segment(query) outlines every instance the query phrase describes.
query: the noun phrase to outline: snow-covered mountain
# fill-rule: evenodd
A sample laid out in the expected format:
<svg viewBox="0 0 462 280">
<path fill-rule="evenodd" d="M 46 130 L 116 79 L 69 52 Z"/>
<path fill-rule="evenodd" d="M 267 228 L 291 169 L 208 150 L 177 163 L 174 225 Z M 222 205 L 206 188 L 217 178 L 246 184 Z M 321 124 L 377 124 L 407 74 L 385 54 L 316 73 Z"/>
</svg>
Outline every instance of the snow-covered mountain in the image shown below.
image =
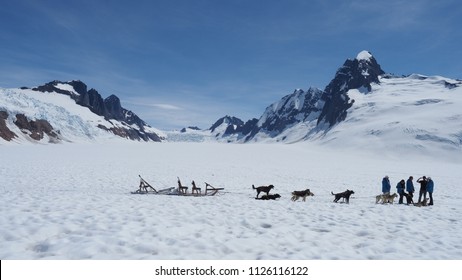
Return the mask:
<svg viewBox="0 0 462 280">
<path fill-rule="evenodd" d="M 255 125 L 250 134 L 245 137 L 245 141 L 248 141 L 253 138 L 257 138 L 262 135 L 272 138 L 276 138 L 295 125 L 301 123 L 309 123 L 314 124 L 313 121 L 317 120 L 324 105 L 324 101 L 320 99 L 323 92 L 316 88 L 310 88 L 309 90 L 305 91 L 298 89 L 291 94 L 284 97 L 279 101 L 274 103 L 266 108 L 266 110 Z"/>
<path fill-rule="evenodd" d="M 236 117 L 230 116 L 225 116 L 216 121 L 209 129 L 211 133 L 214 133 L 218 135 L 228 135 L 234 133 L 236 133 L 236 129 L 244 125 L 244 122 L 240 119 Z"/>
<path fill-rule="evenodd" d="M 361 51 L 355 59 L 347 59 L 341 68 L 339 68 L 333 80 L 325 88 L 321 98 L 325 103 L 318 119 L 317 124 L 325 123 L 330 127 L 344 120 L 347 114 L 347 110 L 352 106 L 354 100 L 350 100 L 348 93 L 349 89 L 358 89 L 365 94 L 371 92 L 371 84 L 376 83 L 374 84 L 380 83 L 379 76 L 385 74 L 385 73 L 372 55 L 367 51 Z"/>
<path fill-rule="evenodd" d="M 313 88 L 306 90 L 299 89 L 268 106 L 261 116 L 245 122 L 233 116 L 224 116 L 206 130 L 200 130 L 196 127 L 164 133 L 149 126 L 135 114 L 121 106 L 119 98 L 113 95 L 103 99 L 95 89 L 90 89 L 81 81 L 62 82 L 56 81 L 31 89 L 0 89 L 0 141 L 20 142 L 26 140 L 37 142 L 85 141 L 106 138 L 122 138 L 147 141 L 160 141 L 165 138 L 169 141 L 182 141 L 193 142 L 212 141 L 241 143 L 256 142 L 277 142 L 290 143 L 308 141 L 339 148 L 356 147 L 360 149 L 371 147 L 375 150 L 386 149 L 420 152 L 435 151 L 462 151 L 462 145 L 462 81 L 438 76 L 429 77 L 424 75 L 396 76 L 385 73 L 370 52 L 362 51 L 353 59 L 347 59 L 324 90 Z"/>
<path fill-rule="evenodd" d="M 360 89 L 350 89 L 347 93 L 349 97 L 354 103 L 347 111 L 347 115 L 343 121 L 330 128 L 327 132 L 318 133 L 313 132 L 307 133 L 304 139 L 314 140 L 339 148 L 345 147 L 361 149 L 369 147 L 385 151 L 392 150 L 405 154 L 412 151 L 420 153 L 430 152 L 435 155 L 443 151 L 454 152 L 459 155 L 462 150 L 462 89 L 462 81 L 438 76 L 426 76 L 414 74 L 406 77 L 381 76 L 378 83 L 372 83 L 370 92 L 366 94 Z"/>
<path fill-rule="evenodd" d="M 251 132 L 254 128 L 258 121 L 257 119 L 252 119 L 244 123 L 241 119 L 233 116 L 226 116 L 221 118 L 212 125 L 208 130 L 216 139 L 225 138 L 235 138 L 236 141 L 247 135 Z"/>
<path fill-rule="evenodd" d="M 161 141 L 164 137 L 162 132 L 149 126 L 134 113 L 122 107 L 119 98 L 113 95 L 103 99 L 99 93 L 94 89 L 87 90 L 87 85 L 80 81 L 74 81 L 66 82 L 54 81 L 35 88 L 5 89 L 0 89 L 0 141 L 17 142 L 28 141 L 46 143 L 50 142 L 57 143 L 64 141 L 73 142 L 113 138 L 121 138 L 140 141 Z"/>
<path fill-rule="evenodd" d="M 312 141 L 341 148 L 350 147 L 364 148 L 370 146 L 377 148 L 398 149 L 410 149 L 416 152 L 425 152 L 429 150 L 462 151 L 462 115 L 460 111 L 462 104 L 462 81 L 438 76 L 431 77 L 415 74 L 407 76 L 396 76 L 385 73 L 370 52 L 362 51 L 353 59 L 347 59 L 324 90 L 313 88 L 306 90 L 298 89 L 269 106 L 258 120 L 254 119 L 248 122 L 245 131 L 239 128 L 243 121 L 231 126 L 222 124 L 220 133 L 211 133 L 201 132 L 201 137 L 226 142 L 280 142 L 291 143 L 303 141 Z M 227 123 L 219 121 L 230 117 L 221 118 L 217 123 Z M 198 136 L 199 132 L 189 132 Z"/>
</svg>

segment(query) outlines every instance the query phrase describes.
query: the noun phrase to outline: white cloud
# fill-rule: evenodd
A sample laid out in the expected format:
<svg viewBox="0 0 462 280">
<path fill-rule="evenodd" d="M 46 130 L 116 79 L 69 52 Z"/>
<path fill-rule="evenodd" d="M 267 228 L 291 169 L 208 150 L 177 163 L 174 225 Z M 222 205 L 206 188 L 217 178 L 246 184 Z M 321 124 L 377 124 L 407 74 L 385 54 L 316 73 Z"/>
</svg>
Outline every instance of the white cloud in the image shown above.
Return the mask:
<svg viewBox="0 0 462 280">
<path fill-rule="evenodd" d="M 169 110 L 181 110 L 183 109 L 179 107 L 174 105 L 168 104 L 151 104 L 147 106 L 149 106 L 156 107 L 160 109 Z"/>
</svg>

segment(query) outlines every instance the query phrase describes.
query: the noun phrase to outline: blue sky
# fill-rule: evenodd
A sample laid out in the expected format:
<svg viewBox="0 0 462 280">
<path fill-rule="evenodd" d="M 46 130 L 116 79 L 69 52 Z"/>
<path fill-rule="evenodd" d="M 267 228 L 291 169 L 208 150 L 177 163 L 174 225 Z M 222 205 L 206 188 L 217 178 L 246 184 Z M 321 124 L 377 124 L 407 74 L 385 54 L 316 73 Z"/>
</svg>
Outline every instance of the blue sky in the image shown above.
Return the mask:
<svg viewBox="0 0 462 280">
<path fill-rule="evenodd" d="M 353 58 L 362 50 L 369 50 L 386 72 L 402 75 L 416 73 L 462 79 L 462 4 L 458 1 L 395 0 L 379 1 L 227 0 L 190 0 L 114 1 L 80 0 L 76 1 L 0 0 L 0 87 L 37 86 L 53 80 L 82 80 L 91 88 L 97 89 L 104 98 L 113 93 L 120 97 L 123 106 L 134 111 L 152 126 L 163 129 L 176 129 L 192 125 L 207 128 L 223 115 L 233 115 L 245 120 L 260 116 L 267 106 L 298 88 L 306 89 L 311 86 L 323 89 L 346 59 Z"/>
</svg>

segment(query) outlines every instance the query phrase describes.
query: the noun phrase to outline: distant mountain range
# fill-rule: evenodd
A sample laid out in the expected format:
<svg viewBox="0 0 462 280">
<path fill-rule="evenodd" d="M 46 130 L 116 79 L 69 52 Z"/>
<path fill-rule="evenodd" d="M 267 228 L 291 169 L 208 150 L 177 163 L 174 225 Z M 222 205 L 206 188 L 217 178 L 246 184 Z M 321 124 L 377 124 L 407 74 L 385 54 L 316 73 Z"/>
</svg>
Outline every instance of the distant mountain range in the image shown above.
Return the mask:
<svg viewBox="0 0 462 280">
<path fill-rule="evenodd" d="M 369 51 L 362 51 L 353 59 L 347 59 L 324 89 L 310 88 L 306 90 L 297 89 L 267 107 L 260 117 L 245 121 L 233 116 L 225 116 L 216 121 L 210 128 L 202 130 L 197 127 L 190 127 L 177 131 L 163 132 L 148 125 L 133 112 L 122 107 L 119 97 L 112 95 L 103 99 L 95 89 L 87 89 L 87 85 L 80 81 L 61 82 L 55 81 L 34 88 L 0 89 L 0 142 L 75 142 L 110 138 L 140 141 L 212 141 L 238 143 L 261 142 L 277 142 L 290 143 L 310 141 L 335 147 L 354 147 L 361 149 L 371 146 L 386 149 L 421 152 L 436 151 L 462 152 L 462 81 L 438 76 L 431 77 L 422 75 L 397 76 L 385 73 Z"/>
<path fill-rule="evenodd" d="M 333 80 L 328 84 L 324 90 L 314 88 L 310 88 L 306 91 L 301 89 L 297 89 L 291 94 L 284 97 L 279 101 L 269 106 L 258 120 L 253 119 L 245 123 L 241 120 L 235 117 L 226 116 L 218 120 L 209 130 L 213 133 L 219 125 L 228 124 L 224 131 L 217 137 L 232 137 L 242 142 L 247 142 L 262 135 L 271 138 L 276 138 L 286 130 L 295 125 L 301 123 L 309 124 L 310 130 L 326 130 L 345 119 L 347 114 L 347 110 L 351 107 L 354 101 L 349 98 L 348 91 L 351 89 L 360 89 L 365 93 L 371 92 L 373 83 L 380 84 L 379 77 L 385 73 L 372 55 L 367 51 L 363 51 L 354 59 L 347 59 L 341 68 L 339 68 Z"/>
<path fill-rule="evenodd" d="M 250 142 L 279 142 L 292 143 L 302 141 L 314 141 L 339 147 L 354 146 L 360 148 L 373 145 L 379 147 L 405 150 L 411 146 L 413 150 L 425 152 L 430 147 L 438 147 L 445 150 L 462 150 L 462 114 L 459 109 L 462 105 L 462 81 L 438 76 L 429 77 L 422 75 L 397 76 L 385 73 L 370 52 L 362 51 L 353 59 L 347 59 L 337 71 L 333 79 L 324 89 L 310 88 L 306 90 L 298 89 L 267 107 L 261 116 L 245 122 L 236 117 L 228 116 L 221 118 L 208 129 L 202 131 L 192 130 L 184 130 L 182 136 L 175 133 L 169 133 L 169 138 L 175 141 L 201 141 L 205 139 L 215 139 L 216 141 L 245 143 Z"/>
</svg>

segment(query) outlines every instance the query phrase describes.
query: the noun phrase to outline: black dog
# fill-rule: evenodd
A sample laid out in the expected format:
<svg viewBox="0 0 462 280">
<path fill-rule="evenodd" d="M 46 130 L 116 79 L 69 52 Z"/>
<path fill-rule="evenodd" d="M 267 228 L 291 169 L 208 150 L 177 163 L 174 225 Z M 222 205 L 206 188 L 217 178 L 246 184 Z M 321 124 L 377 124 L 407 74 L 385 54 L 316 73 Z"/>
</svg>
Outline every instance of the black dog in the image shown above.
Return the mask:
<svg viewBox="0 0 462 280">
<path fill-rule="evenodd" d="M 404 193 L 405 198 L 406 196 L 406 201 L 407 205 L 413 205 L 414 203 L 412 195 L 408 193 Z"/>
<path fill-rule="evenodd" d="M 334 194 L 332 191 L 331 194 L 335 196 L 335 198 L 333 202 L 339 202 L 337 201 L 341 198 L 345 199 L 347 204 L 349 204 L 349 199 L 352 194 L 354 194 L 354 191 L 352 190 L 348 190 L 348 188 L 345 192 Z"/>
<path fill-rule="evenodd" d="M 267 196 L 272 188 L 273 190 L 274 186 L 272 185 L 267 186 L 263 186 L 255 187 L 253 184 L 252 187 L 254 189 L 256 189 L 257 193 L 257 197 L 256 195 L 257 199 L 259 195 L 261 191 L 262 192 L 266 193 Z"/>
<path fill-rule="evenodd" d="M 278 194 L 273 194 L 271 195 L 261 195 L 263 196 L 259 198 L 257 197 L 254 199 L 261 200 L 277 200 L 275 199 L 282 197 Z"/>
</svg>

